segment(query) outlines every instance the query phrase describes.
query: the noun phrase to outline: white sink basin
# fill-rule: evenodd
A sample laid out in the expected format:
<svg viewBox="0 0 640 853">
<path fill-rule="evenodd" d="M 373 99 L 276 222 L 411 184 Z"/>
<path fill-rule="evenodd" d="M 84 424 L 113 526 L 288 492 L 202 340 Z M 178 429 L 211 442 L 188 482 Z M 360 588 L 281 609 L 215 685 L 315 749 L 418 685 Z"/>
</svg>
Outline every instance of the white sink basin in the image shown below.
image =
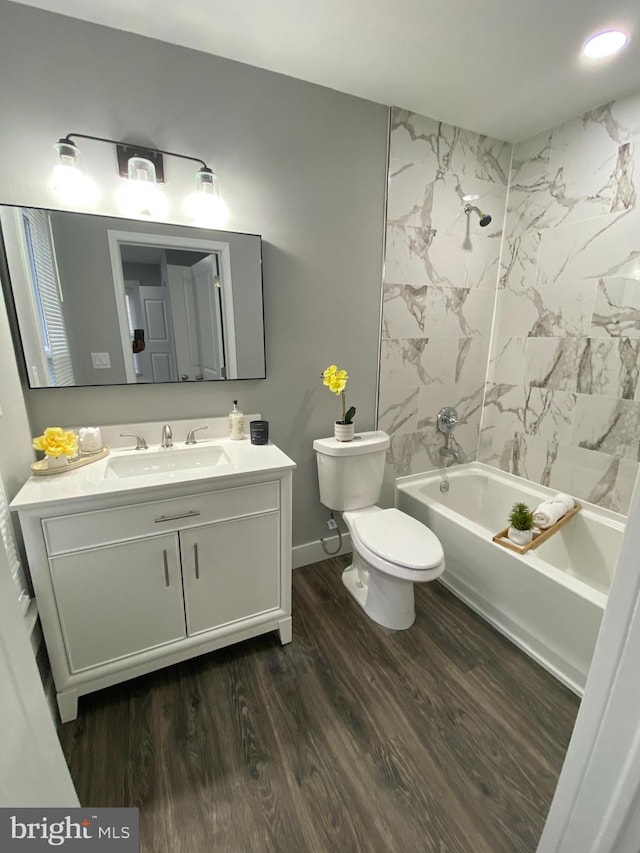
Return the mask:
<svg viewBox="0 0 640 853">
<path fill-rule="evenodd" d="M 169 473 L 211 467 L 223 464 L 229 464 L 231 460 L 223 448 L 214 445 L 185 448 L 171 448 L 154 451 L 131 451 L 124 455 L 113 457 L 108 460 L 104 476 L 109 479 Z"/>
</svg>

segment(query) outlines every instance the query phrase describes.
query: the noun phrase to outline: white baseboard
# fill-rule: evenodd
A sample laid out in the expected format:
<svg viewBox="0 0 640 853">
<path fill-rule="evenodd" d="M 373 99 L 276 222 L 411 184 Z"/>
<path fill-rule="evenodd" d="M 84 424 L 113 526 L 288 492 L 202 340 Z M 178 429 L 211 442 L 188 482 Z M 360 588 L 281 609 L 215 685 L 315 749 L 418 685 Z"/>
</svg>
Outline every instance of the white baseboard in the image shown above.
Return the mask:
<svg viewBox="0 0 640 853">
<path fill-rule="evenodd" d="M 318 540 L 301 545 L 292 547 L 292 564 L 294 569 L 324 560 L 331 556 L 341 555 L 352 551 L 349 533 L 344 533 L 342 537 L 342 547 L 338 554 L 334 554 L 328 555 L 323 549 L 320 540 Z M 337 547 L 339 541 L 337 536 L 326 537 L 324 541 L 330 551 L 334 551 Z"/>
</svg>

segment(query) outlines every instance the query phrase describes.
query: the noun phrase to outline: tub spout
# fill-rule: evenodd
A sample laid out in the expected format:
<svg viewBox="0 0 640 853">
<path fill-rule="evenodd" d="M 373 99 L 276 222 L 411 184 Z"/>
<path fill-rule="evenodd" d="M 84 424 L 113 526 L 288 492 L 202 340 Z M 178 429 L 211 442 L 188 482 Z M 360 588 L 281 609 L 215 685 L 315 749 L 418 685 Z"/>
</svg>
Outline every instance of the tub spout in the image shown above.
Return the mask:
<svg viewBox="0 0 640 853">
<path fill-rule="evenodd" d="M 444 447 L 439 448 L 439 454 L 444 457 L 449 457 L 453 458 L 456 462 L 460 461 L 461 455 L 459 451 L 452 448 Z"/>
</svg>

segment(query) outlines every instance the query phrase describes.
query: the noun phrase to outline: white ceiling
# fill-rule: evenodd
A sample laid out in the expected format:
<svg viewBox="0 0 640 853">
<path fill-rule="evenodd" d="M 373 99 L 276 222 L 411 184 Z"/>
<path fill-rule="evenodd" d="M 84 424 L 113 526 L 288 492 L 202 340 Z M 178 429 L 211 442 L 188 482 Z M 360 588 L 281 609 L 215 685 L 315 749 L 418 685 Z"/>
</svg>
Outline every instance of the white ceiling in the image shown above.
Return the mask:
<svg viewBox="0 0 640 853">
<path fill-rule="evenodd" d="M 388 105 L 395 105 L 507 141 L 522 139 L 619 96 L 640 91 L 640 3 L 636 0 L 267 0 L 17 0 L 22 3 L 248 63 Z M 587 67 L 579 56 L 582 43 L 593 31 L 620 26 L 632 34 L 631 44 L 619 57 Z"/>
</svg>

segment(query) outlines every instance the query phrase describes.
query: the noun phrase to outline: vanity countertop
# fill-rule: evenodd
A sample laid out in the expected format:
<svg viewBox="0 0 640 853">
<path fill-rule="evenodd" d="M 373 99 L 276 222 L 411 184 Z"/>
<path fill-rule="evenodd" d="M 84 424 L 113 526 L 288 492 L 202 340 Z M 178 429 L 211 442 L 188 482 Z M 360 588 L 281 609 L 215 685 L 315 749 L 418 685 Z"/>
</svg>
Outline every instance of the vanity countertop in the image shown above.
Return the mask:
<svg viewBox="0 0 640 853">
<path fill-rule="evenodd" d="M 49 476 L 31 476 L 9 505 L 11 509 L 24 511 L 63 503 L 103 498 L 125 498 L 129 494 L 149 493 L 149 499 L 166 495 L 168 489 L 183 487 L 201 483 L 202 488 L 232 485 L 234 480 L 242 481 L 251 476 L 269 474 L 294 469 L 297 464 L 271 442 L 265 445 L 252 445 L 248 439 L 237 441 L 226 438 L 208 439 L 188 447 L 181 442 L 170 449 L 151 444 L 147 450 L 137 451 L 131 448 L 114 449 L 106 456 L 86 466 Z M 208 450 L 215 462 L 210 464 Z"/>
</svg>

